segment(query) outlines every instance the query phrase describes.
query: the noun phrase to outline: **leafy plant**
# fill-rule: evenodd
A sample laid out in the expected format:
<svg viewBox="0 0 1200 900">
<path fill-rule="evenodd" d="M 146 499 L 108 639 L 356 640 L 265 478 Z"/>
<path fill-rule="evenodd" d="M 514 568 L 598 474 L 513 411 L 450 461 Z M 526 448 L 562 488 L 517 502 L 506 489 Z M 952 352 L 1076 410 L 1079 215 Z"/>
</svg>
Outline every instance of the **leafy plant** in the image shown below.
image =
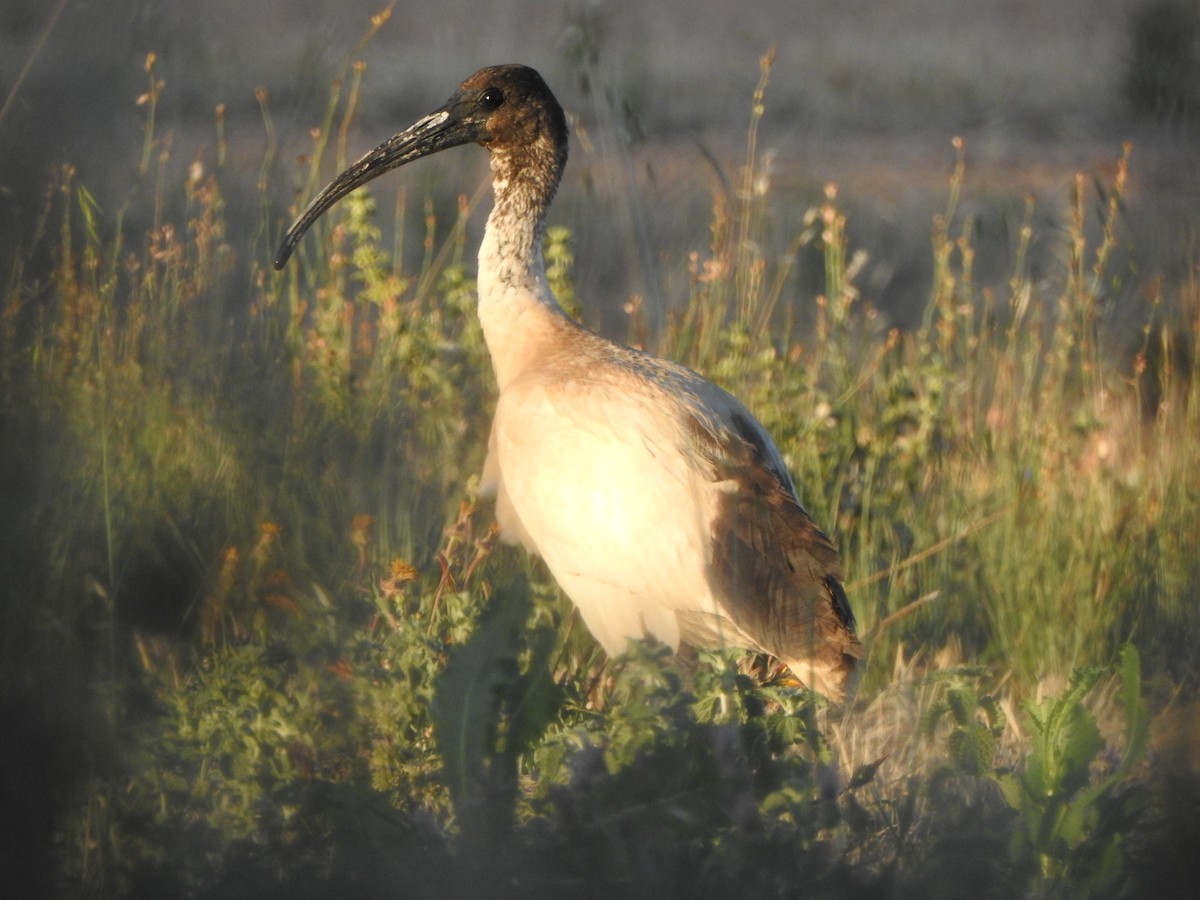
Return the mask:
<svg viewBox="0 0 1200 900">
<path fill-rule="evenodd" d="M 953 766 L 961 773 L 978 777 L 990 772 L 994 764 L 998 743 L 1007 726 L 1007 719 L 996 697 L 989 694 L 980 695 L 973 681 L 985 673 L 978 669 L 960 669 L 938 672 L 934 678 L 948 681 L 942 697 L 928 709 L 922 728 L 927 737 L 933 735 L 942 719 L 949 719 L 951 725 L 947 740 Z"/>
<path fill-rule="evenodd" d="M 536 745 L 544 731 L 558 718 L 560 692 L 547 666 L 556 643 L 556 633 L 547 627 L 526 632 L 532 610 L 528 583 L 518 580 L 490 592 L 488 610 L 469 639 L 451 649 L 445 667 L 436 680 L 432 711 L 435 732 L 444 767 L 443 776 L 454 799 L 457 823 L 464 832 L 503 832 L 513 825 L 517 793 L 519 760 Z"/>
<path fill-rule="evenodd" d="M 1147 745 L 1149 717 L 1142 698 L 1139 655 L 1132 645 L 1122 647 L 1117 669 L 1124 724 L 1124 746 L 1122 754 L 1098 773 L 1094 770 L 1106 746 L 1095 719 L 1083 702 L 1102 674 L 1098 669 L 1077 670 L 1063 695 L 1026 705 L 1026 715 L 1032 731 L 1032 746 L 1022 768 L 1016 772 L 997 772 L 996 779 L 1008 804 L 1019 814 L 1010 850 L 1015 860 L 1035 860 L 1045 891 L 1058 891 L 1070 885 L 1072 890 L 1108 893 L 1119 883 L 1123 873 L 1123 834 L 1130 822 L 1129 798 L 1122 795 L 1128 775 L 1144 757 Z"/>
</svg>

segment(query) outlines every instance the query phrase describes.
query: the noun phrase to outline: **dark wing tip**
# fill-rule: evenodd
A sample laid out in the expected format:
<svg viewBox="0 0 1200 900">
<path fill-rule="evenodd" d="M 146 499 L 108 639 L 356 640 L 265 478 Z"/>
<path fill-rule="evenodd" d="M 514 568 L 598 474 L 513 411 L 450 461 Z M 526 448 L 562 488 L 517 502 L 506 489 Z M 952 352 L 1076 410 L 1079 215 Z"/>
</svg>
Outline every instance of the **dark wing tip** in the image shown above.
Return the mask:
<svg viewBox="0 0 1200 900">
<path fill-rule="evenodd" d="M 838 619 L 847 630 L 854 633 L 857 625 L 855 617 L 843 586 L 838 578 L 831 574 L 825 577 L 824 582 L 829 594 L 833 610 Z"/>
</svg>

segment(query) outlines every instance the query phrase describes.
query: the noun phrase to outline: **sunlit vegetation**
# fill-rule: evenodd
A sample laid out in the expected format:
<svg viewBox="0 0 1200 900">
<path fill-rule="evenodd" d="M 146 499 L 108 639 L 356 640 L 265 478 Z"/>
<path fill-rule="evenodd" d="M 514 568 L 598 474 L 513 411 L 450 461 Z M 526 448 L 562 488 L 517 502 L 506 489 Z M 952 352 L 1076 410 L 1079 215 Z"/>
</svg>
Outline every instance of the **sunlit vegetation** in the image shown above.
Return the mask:
<svg viewBox="0 0 1200 900">
<path fill-rule="evenodd" d="M 1038 236 L 1031 206 L 1003 290 L 976 286 L 972 219 L 960 211 L 966 157 L 949 178 L 945 211 L 930 224 L 935 281 L 919 328 L 892 330 L 855 283 L 861 264 L 833 185 L 812 210 L 779 210 L 755 142 L 768 66 L 755 101 L 743 170 L 712 189 L 710 243 L 693 248 L 664 328 L 649 327 L 631 302 L 628 339 L 695 367 L 744 399 L 778 440 L 813 515 L 836 536 L 870 659 L 856 699 L 839 710 L 789 684 L 758 685 L 737 652 L 670 655 L 652 646 L 606 660 L 539 563 L 497 543 L 489 508 L 474 496 L 495 386 L 474 313 L 470 204 L 356 193 L 320 222 L 284 273 L 268 264 L 281 217 L 264 182 L 262 234 L 245 247 L 226 238 L 221 155 L 195 162 L 177 185 L 153 126 L 157 89 L 150 60 L 144 151 L 151 229 L 140 236 L 101 226 L 88 188 L 61 169 L 28 247 L 5 274 L 0 332 L 0 452 L 4 484 L 1 667 L 10 768 L 29 773 L 11 846 L 49 848 L 22 861 L 47 888 L 71 896 L 962 896 L 1168 896 L 1197 842 L 1196 698 L 1200 628 L 1200 289 L 1194 256 L 1183 279 L 1138 272 L 1147 306 L 1134 333 L 1113 332 L 1129 270 L 1116 263 L 1134 149 L 1119 150 L 1109 176 L 1076 180 L 1064 230 Z M 296 185 L 309 195 L 360 88 L 356 77 L 332 103 Z M 570 240 L 559 228 L 547 248 L 556 290 L 574 305 Z M 1025 255 L 1035 238 L 1057 245 L 1058 276 L 1033 279 Z M 228 303 L 248 276 L 253 303 L 236 309 Z M 819 266 L 818 278 L 794 278 L 800 264 Z"/>
</svg>

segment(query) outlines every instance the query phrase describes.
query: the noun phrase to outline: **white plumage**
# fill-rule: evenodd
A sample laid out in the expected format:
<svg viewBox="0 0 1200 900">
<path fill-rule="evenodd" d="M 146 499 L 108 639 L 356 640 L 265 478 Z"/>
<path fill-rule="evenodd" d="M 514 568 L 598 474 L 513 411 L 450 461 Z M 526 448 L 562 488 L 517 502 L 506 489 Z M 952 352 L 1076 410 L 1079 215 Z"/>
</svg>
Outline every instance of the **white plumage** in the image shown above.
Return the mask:
<svg viewBox="0 0 1200 900">
<path fill-rule="evenodd" d="M 566 161 L 567 133 L 562 109 L 536 72 L 520 65 L 485 68 L 465 81 L 447 104 L 370 152 L 331 183 L 289 229 L 275 264 L 281 268 L 305 229 L 340 197 L 386 170 L 448 147 L 477 141 L 490 151 L 495 199 L 479 254 L 479 314 L 500 390 L 483 477 L 483 489 L 494 496 L 502 537 L 540 555 L 597 640 L 614 656 L 632 639 L 652 637 L 676 648 L 682 640 L 701 646 L 740 646 L 773 654 L 811 687 L 840 700 L 862 650 L 842 587 L 835 549 L 803 509 L 781 456 L 766 432 L 738 400 L 686 368 L 612 343 L 580 326 L 562 311 L 547 283 L 541 249 L 544 218 Z"/>
</svg>

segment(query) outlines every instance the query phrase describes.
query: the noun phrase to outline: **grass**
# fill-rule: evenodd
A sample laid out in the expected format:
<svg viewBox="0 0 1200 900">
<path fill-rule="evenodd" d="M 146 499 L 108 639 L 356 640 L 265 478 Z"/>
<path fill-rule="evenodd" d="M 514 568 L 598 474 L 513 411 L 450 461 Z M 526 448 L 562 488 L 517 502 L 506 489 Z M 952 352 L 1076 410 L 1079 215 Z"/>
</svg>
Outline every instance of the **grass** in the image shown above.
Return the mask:
<svg viewBox="0 0 1200 900">
<path fill-rule="evenodd" d="M 1196 258 L 1186 279 L 1143 277 L 1154 313 L 1133 339 L 1110 328 L 1128 271 L 1117 264 L 1131 151 L 1095 186 L 1078 179 L 1063 232 L 1038 236 L 1030 208 L 1005 290 L 977 286 L 973 220 L 963 212 L 963 157 L 930 232 L 935 283 L 919 328 L 891 330 L 855 282 L 862 265 L 833 185 L 813 210 L 781 210 L 756 138 L 771 66 L 764 58 L 742 171 L 713 185 L 710 240 L 665 280 L 674 312 L 660 329 L 630 306 L 629 338 L 697 368 L 743 398 L 775 436 L 815 517 L 833 531 L 846 559 L 849 593 L 872 654 L 856 701 L 840 712 L 803 693 L 749 681 L 735 653 L 669 657 L 648 646 L 607 662 L 538 563 L 497 545 L 489 511 L 474 496 L 494 389 L 474 310 L 469 223 L 475 200 L 394 202 L 396 245 L 385 246 L 376 200 L 359 193 L 325 219 L 283 274 L 270 270 L 269 160 L 262 169 L 262 231 L 243 246 L 227 237 L 222 162 L 197 161 L 179 185 L 153 123 L 159 83 L 147 62 L 144 235 L 104 227 L 95 200 L 64 167 L 28 244 L 53 263 L 39 269 L 33 253 L 10 260 L 0 318 L 0 447 L 5 497 L 0 689 L 10 733 L 5 752 L 6 879 L 71 896 L 321 896 L 337 894 L 694 894 L 935 895 L 1122 896 L 1183 886 L 1179 851 L 1197 836 L 1187 802 L 1200 791 L 1187 751 L 1197 685 L 1200 383 Z M 294 178 L 311 194 L 329 138 L 344 136 L 362 84 L 356 69 Z M 1032 278 L 1024 256 L 1033 240 L 1058 242 L 1059 277 Z M 559 296 L 572 297 L 570 236 L 555 230 L 550 255 Z"/>
</svg>

